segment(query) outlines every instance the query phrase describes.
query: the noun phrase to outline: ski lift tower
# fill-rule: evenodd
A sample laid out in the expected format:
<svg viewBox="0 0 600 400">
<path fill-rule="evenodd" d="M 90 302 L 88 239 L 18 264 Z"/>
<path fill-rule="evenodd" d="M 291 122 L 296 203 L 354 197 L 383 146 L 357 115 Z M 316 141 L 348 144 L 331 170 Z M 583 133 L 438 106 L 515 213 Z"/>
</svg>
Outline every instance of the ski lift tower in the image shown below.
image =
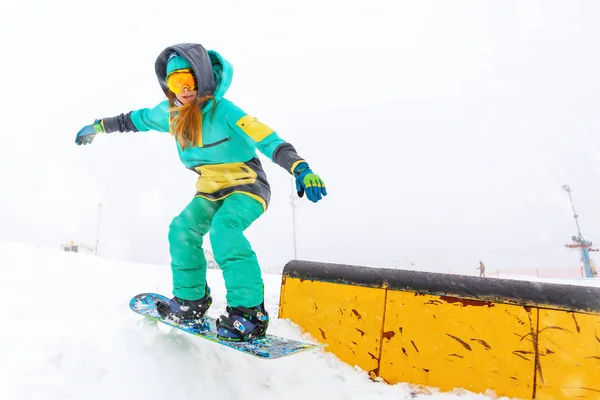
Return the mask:
<svg viewBox="0 0 600 400">
<path fill-rule="evenodd" d="M 583 266 L 585 277 L 590 278 L 597 277 L 597 274 L 591 263 L 589 252 L 592 251 L 599 251 L 595 249 L 591 249 L 592 243 L 584 238 L 581 232 L 578 220 L 579 217 L 575 210 L 571 194 L 574 190 L 568 185 L 566 184 L 561 187 L 568 193 L 572 209 L 578 232 L 578 236 L 572 236 L 573 243 L 564 245 L 566 248 L 579 249 Z"/>
</svg>

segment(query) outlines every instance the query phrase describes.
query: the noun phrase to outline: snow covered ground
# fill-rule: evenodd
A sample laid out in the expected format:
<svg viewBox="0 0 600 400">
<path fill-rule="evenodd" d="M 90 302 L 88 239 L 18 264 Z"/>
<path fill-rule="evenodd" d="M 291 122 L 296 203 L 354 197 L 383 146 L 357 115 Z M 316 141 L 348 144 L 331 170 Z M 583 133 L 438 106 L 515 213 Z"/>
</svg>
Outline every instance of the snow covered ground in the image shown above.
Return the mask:
<svg viewBox="0 0 600 400">
<path fill-rule="evenodd" d="M 300 354 L 279 360 L 260 360 L 191 336 L 182 332 L 149 322 L 129 310 L 128 303 L 131 297 L 139 292 L 154 291 L 171 295 L 170 267 L 116 262 L 88 255 L 69 253 L 22 244 L 0 243 L 0 289 L 6 300 L 0 334 L 0 396 L 2 400 L 107 399 L 181 400 L 210 398 L 222 400 L 248 398 L 262 399 L 375 399 L 479 400 L 495 398 L 458 390 L 452 393 L 443 393 L 402 384 L 392 386 L 370 380 L 365 372 L 344 364 L 333 355 L 322 350 Z M 267 309 L 272 317 L 269 333 L 312 341 L 288 321 L 276 318 L 279 299 L 280 275 L 265 275 Z M 224 288 L 221 272 L 210 270 L 208 279 L 214 294 L 214 303 L 209 313 L 216 316 L 225 311 Z"/>
</svg>

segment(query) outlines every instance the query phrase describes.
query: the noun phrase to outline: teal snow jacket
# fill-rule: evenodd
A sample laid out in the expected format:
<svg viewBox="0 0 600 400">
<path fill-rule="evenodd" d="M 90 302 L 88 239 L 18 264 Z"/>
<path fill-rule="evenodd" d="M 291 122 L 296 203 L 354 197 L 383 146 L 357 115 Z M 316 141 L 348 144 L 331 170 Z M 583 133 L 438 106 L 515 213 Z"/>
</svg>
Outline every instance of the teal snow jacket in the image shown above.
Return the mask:
<svg viewBox="0 0 600 400">
<path fill-rule="evenodd" d="M 266 210 L 270 197 L 270 188 L 256 151 L 257 150 L 292 174 L 297 165 L 304 161 L 297 153 L 293 146 L 285 141 L 272 129 L 248 114 L 224 97 L 232 81 L 233 66 L 215 51 L 207 51 L 200 44 L 184 43 L 166 48 L 158 57 L 155 64 L 156 75 L 163 91 L 166 95 L 169 90 L 166 83 L 166 67 L 169 55 L 174 51 L 189 61 L 196 76 L 199 97 L 210 94 L 215 98 L 216 102 L 208 101 L 200 105 L 203 114 L 202 135 L 199 145 L 187 147 L 184 151 L 177 142 L 179 156 L 185 167 L 197 172 L 199 176 L 196 186 L 196 195 L 214 201 L 223 199 L 234 193 L 243 193 L 257 199 Z M 150 131 L 170 132 L 170 123 L 169 100 L 165 99 L 153 108 L 144 108 L 114 117 L 104 118 L 103 123 L 106 132 Z"/>
</svg>

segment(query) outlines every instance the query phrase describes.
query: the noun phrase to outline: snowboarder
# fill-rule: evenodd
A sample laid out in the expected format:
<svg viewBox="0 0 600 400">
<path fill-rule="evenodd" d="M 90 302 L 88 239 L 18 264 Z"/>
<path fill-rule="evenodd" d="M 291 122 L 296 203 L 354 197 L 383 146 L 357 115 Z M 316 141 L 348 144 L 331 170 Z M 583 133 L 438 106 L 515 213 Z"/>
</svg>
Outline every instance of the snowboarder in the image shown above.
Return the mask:
<svg viewBox="0 0 600 400">
<path fill-rule="evenodd" d="M 270 187 L 255 149 L 295 176 L 297 193 L 316 203 L 327 194 L 324 182 L 297 153 L 294 147 L 282 139 L 274 130 L 243 111 L 224 96 L 232 81 L 233 66 L 214 50 L 207 51 L 201 44 L 183 43 L 168 47 L 160 53 L 155 63 L 155 69 L 160 86 L 167 98 L 153 108 L 144 108 L 113 117 L 98 119 L 78 132 L 75 140 L 78 145 L 91 143 L 98 133 L 150 131 L 169 132 L 175 137 L 180 158 L 184 165 L 199 175 L 196 185 L 196 194 L 189 204 L 170 224 L 168 237 L 170 250 L 173 286 L 173 297 L 168 304 L 158 304 L 159 312 L 165 316 L 184 322 L 199 320 L 213 303 L 206 279 L 207 263 L 202 248 L 203 236 L 209 232 L 216 263 L 222 268 L 227 292 L 227 316 L 220 316 L 217 336 L 222 340 L 241 341 L 265 335 L 269 320 L 264 304 L 264 287 L 257 256 L 242 232 L 266 211 L 270 198 Z"/>
</svg>

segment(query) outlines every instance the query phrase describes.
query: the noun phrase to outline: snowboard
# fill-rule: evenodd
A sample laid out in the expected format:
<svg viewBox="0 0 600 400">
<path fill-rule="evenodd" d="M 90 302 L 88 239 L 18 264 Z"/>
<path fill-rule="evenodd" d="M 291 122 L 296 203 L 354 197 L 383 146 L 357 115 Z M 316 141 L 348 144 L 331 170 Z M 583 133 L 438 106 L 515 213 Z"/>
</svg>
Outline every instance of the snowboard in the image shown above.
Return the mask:
<svg viewBox="0 0 600 400">
<path fill-rule="evenodd" d="M 221 340 L 217 338 L 216 319 L 207 315 L 203 318 L 203 322 L 199 323 L 179 323 L 161 316 L 156 307 L 156 301 L 162 301 L 168 303 L 170 299 L 162 295 L 155 293 L 143 293 L 135 296 L 130 300 L 130 308 L 136 313 L 142 315 L 151 320 L 157 321 L 196 336 L 230 348 L 261 359 L 276 359 L 307 351 L 314 350 L 324 347 L 326 344 L 313 344 L 294 340 L 267 334 L 266 337 L 245 342 L 233 342 Z"/>
</svg>

